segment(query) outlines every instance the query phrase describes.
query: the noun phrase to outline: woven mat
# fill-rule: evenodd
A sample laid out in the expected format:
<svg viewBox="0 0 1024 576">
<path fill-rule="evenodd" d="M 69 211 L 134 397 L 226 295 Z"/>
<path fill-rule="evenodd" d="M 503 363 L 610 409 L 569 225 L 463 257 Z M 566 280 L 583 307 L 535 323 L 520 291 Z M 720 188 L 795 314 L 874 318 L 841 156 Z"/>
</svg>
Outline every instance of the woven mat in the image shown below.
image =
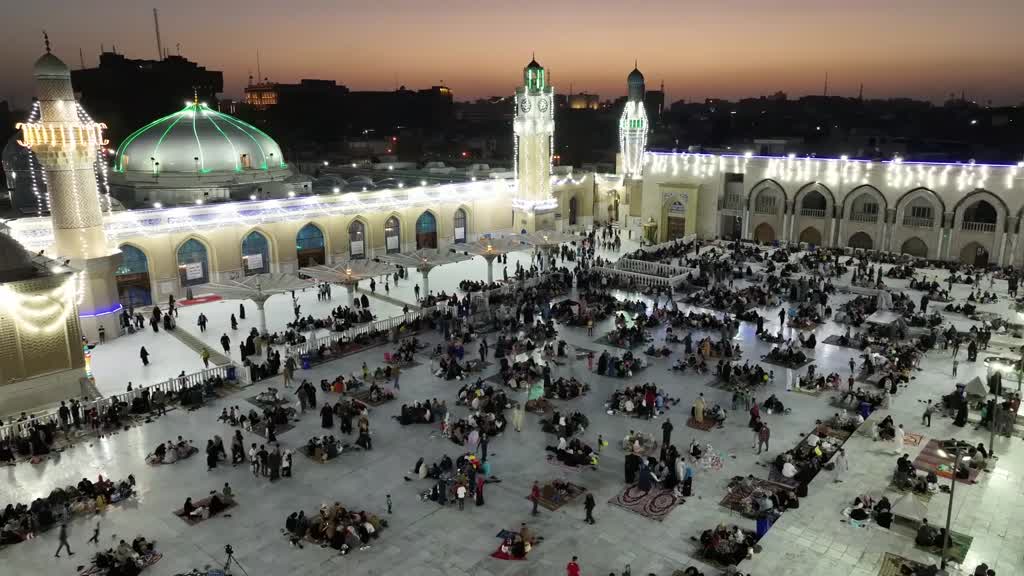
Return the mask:
<svg viewBox="0 0 1024 576">
<path fill-rule="evenodd" d="M 631 485 L 618 495 L 609 500 L 608 503 L 642 516 L 646 518 L 660 522 L 664 520 L 673 509 L 679 505 L 681 501 L 676 498 L 673 490 L 654 488 L 644 494 L 636 485 Z"/>
<path fill-rule="evenodd" d="M 791 389 L 795 392 L 811 396 L 817 397 L 826 391 L 825 389 L 811 388 L 803 388 L 796 386 Z"/>
<path fill-rule="evenodd" d="M 932 492 L 924 492 L 924 493 L 907 490 L 902 489 L 892 482 L 891 481 L 887 488 L 888 490 L 902 494 L 911 494 L 917 498 L 921 503 L 928 504 L 934 495 Z"/>
<path fill-rule="evenodd" d="M 698 422 L 693 418 L 689 418 L 687 421 L 687 426 L 691 428 L 707 432 L 716 427 L 717 423 L 710 418 L 704 418 L 702 422 Z"/>
<path fill-rule="evenodd" d="M 851 337 L 849 344 L 845 345 L 839 344 L 840 337 L 842 336 L 837 334 L 833 334 L 826 337 L 821 343 L 833 345 L 838 347 L 842 347 L 854 349 L 858 350 L 863 349 L 862 348 L 853 344 L 860 342 L 856 337 Z"/>
<path fill-rule="evenodd" d="M 752 494 L 754 489 L 768 490 L 774 493 L 780 493 L 786 489 L 775 482 L 763 480 L 758 478 L 753 479 L 754 486 L 749 490 L 744 487 L 738 486 L 733 487 L 723 498 L 719 503 L 719 505 L 739 513 L 749 518 L 757 518 L 742 506 L 742 502 Z"/>
<path fill-rule="evenodd" d="M 906 432 L 904 436 L 904 446 L 920 446 L 924 439 L 924 435 L 910 432 Z"/>
<path fill-rule="evenodd" d="M 578 485 L 571 483 L 565 483 L 567 492 L 563 495 L 556 493 L 554 499 L 549 499 L 542 497 L 538 500 L 538 504 L 548 510 L 555 511 L 561 507 L 568 504 L 578 497 L 586 492 L 586 489 Z M 544 490 L 542 487 L 541 491 L 543 495 Z M 530 499 L 530 496 L 526 496 L 526 499 Z"/>
<path fill-rule="evenodd" d="M 153 565 L 160 561 L 163 556 L 161 553 L 155 552 L 151 552 L 139 558 L 140 571 Z M 79 576 L 98 576 L 102 574 L 106 574 L 107 570 L 96 566 L 94 563 L 87 568 L 83 570 L 79 573 Z"/>
<path fill-rule="evenodd" d="M 973 537 L 950 530 L 950 543 L 946 553 L 949 560 L 957 564 L 962 564 L 965 560 L 973 541 Z M 933 554 L 941 558 L 942 546 L 934 546 L 924 547 L 915 545 L 915 547 Z"/>
<path fill-rule="evenodd" d="M 801 364 L 797 365 L 786 364 L 769 359 L 765 355 L 760 361 L 764 363 L 776 366 L 783 368 L 794 370 L 799 370 L 815 362 L 815 358 L 813 356 L 809 356 L 805 362 Z"/>
<path fill-rule="evenodd" d="M 915 569 L 925 568 L 923 564 L 902 557 L 885 551 L 879 571 L 877 576 L 903 576 L 901 569 L 902 566 L 906 565 Z"/>
<path fill-rule="evenodd" d="M 370 392 L 368 388 L 363 388 L 355 392 L 348 394 L 349 397 L 357 400 L 371 407 L 378 407 L 384 404 L 395 400 L 395 398 L 385 398 L 382 400 L 376 402 L 370 401 Z"/>
<path fill-rule="evenodd" d="M 190 525 L 196 525 L 206 520 L 220 516 L 238 506 L 237 501 L 225 502 L 225 508 L 216 515 L 205 518 L 201 516 L 185 516 L 183 509 L 174 510 L 173 514 L 177 516 Z M 207 497 L 194 502 L 196 508 L 207 506 L 211 498 Z"/>
<path fill-rule="evenodd" d="M 606 334 L 592 341 L 596 344 L 627 350 L 632 350 L 642 346 L 646 342 L 636 342 L 631 345 L 622 345 L 612 342 L 609 338 L 607 334 Z"/>
<path fill-rule="evenodd" d="M 934 472 L 937 475 L 949 479 L 953 479 L 952 466 L 955 458 L 953 454 L 948 454 L 948 457 L 941 456 L 938 452 L 941 446 L 940 441 L 933 439 L 928 442 L 913 462 L 915 468 Z M 973 468 L 969 468 L 969 477 L 966 479 L 957 479 L 958 482 L 969 484 L 976 483 L 979 470 Z"/>
</svg>

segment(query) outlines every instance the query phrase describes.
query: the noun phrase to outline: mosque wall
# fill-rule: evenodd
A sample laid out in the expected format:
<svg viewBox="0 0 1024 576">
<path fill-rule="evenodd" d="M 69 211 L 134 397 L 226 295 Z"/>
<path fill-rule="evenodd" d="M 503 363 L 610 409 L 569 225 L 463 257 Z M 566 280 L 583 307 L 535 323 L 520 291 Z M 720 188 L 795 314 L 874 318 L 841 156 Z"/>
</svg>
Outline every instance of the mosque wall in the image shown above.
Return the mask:
<svg viewBox="0 0 1024 576">
<path fill-rule="evenodd" d="M 196 239 L 206 249 L 210 282 L 244 277 L 242 242 L 252 232 L 259 232 L 268 240 L 270 272 L 293 272 L 309 263 L 299 261 L 297 235 L 308 224 L 315 226 L 323 236 L 323 251 L 325 263 L 332 264 L 349 258 L 359 243 L 354 244 L 349 235 L 363 225 L 364 257 L 372 258 L 386 253 L 385 223 L 394 216 L 398 222 L 397 250 L 408 253 L 417 249 L 417 220 L 427 212 L 435 218 L 438 249 L 456 247 L 456 212 L 461 209 L 465 214 L 465 241 L 470 242 L 487 233 L 503 234 L 512 231 L 512 212 L 507 198 L 495 197 L 463 203 L 440 203 L 436 206 L 399 208 L 394 210 L 351 215 L 333 215 L 301 220 L 269 222 L 254 226 L 230 226 L 198 231 L 124 237 L 117 242 L 119 246 L 129 244 L 141 250 L 147 259 L 153 302 L 166 302 L 169 293 L 183 299 L 186 291 L 181 282 L 178 250 L 187 240 Z"/>
<path fill-rule="evenodd" d="M 577 177 L 569 176 L 555 180 L 552 187 L 552 193 L 559 203 L 559 209 L 557 213 L 561 217 L 555 221 L 560 222 L 562 231 L 582 230 L 593 225 L 595 220 L 595 174 L 587 173 Z"/>
<path fill-rule="evenodd" d="M 1021 240 L 1020 220 L 1024 205 L 1024 169 L 1020 166 L 978 166 L 971 164 L 874 163 L 836 159 L 808 159 L 717 156 L 649 153 L 644 172 L 643 220 L 665 221 L 667 206 L 654 200 L 667 189 L 699 189 L 699 223 L 686 229 L 708 239 L 721 235 L 722 210 L 742 216 L 742 237 L 753 240 L 805 242 L 817 245 L 876 249 L 979 264 L 989 263 L 1021 265 L 1024 260 L 1024 244 Z M 743 181 L 738 198 L 726 194 L 726 179 Z"/>
</svg>

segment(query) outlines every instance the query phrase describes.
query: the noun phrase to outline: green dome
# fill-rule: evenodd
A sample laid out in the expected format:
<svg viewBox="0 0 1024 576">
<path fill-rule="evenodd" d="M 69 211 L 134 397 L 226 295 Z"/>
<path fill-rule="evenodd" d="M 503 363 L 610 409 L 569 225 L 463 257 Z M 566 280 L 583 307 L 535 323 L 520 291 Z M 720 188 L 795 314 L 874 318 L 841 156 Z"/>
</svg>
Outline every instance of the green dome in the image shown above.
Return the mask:
<svg viewBox="0 0 1024 576">
<path fill-rule="evenodd" d="M 188 103 L 182 110 L 154 121 L 128 136 L 119 146 L 114 163 L 114 170 L 121 173 L 136 172 L 167 174 L 175 173 L 198 174 L 240 172 L 252 169 L 272 170 L 286 167 L 280 146 L 265 133 L 251 125 L 229 115 L 218 112 L 201 103 Z"/>
</svg>

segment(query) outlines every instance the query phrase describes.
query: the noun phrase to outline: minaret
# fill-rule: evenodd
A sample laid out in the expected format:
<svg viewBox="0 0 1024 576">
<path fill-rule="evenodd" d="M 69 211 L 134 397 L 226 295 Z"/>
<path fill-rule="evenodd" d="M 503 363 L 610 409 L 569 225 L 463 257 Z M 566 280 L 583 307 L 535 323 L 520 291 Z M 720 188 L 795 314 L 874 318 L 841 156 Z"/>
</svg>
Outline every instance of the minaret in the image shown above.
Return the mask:
<svg viewBox="0 0 1024 576">
<path fill-rule="evenodd" d="M 82 319 L 82 332 L 91 341 L 98 341 L 98 327 L 103 324 L 107 339 L 116 337 L 120 331 L 116 314 L 120 309 L 115 276 L 116 267 L 120 262 L 120 252 L 109 248 L 104 229 L 99 190 L 95 172 L 98 148 L 105 144 L 102 132 L 106 125 L 84 122 L 73 93 L 68 66 L 51 53 L 47 37 L 45 54 L 35 62 L 34 75 L 39 108 L 39 121 L 32 124 L 19 124 L 23 138 L 18 142 L 31 149 L 45 172 L 53 232 L 53 245 L 46 253 L 53 258 L 68 259 L 71 267 L 81 271 L 82 298 L 79 308 Z"/>
<path fill-rule="evenodd" d="M 642 175 L 644 156 L 649 125 L 644 104 L 645 92 L 645 84 L 643 74 L 635 67 L 627 77 L 628 95 L 619 124 L 621 163 L 621 172 L 629 179 L 640 179 Z"/>
<path fill-rule="evenodd" d="M 514 210 L 514 231 L 519 232 L 523 230 L 530 232 L 554 228 L 554 213 L 558 206 L 551 190 L 551 178 L 553 154 L 554 116 L 553 88 L 548 84 L 546 71 L 533 59 L 524 70 L 524 84 L 517 88 L 515 98 L 516 111 L 514 120 L 515 168 L 518 188 L 512 202 Z"/>
</svg>

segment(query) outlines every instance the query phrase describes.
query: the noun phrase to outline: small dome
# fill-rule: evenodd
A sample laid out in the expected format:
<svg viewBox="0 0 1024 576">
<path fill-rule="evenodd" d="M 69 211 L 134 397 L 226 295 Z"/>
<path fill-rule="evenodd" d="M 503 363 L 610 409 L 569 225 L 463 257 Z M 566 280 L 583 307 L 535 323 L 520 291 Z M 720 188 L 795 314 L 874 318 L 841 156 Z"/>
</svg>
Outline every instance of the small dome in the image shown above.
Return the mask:
<svg viewBox="0 0 1024 576">
<path fill-rule="evenodd" d="M 0 233 L 0 282 L 8 282 L 26 279 L 35 275 L 35 268 L 32 262 L 30 254 L 13 238 L 6 234 Z"/>
<path fill-rule="evenodd" d="M 543 67 L 533 58 L 526 68 L 527 70 L 532 69 L 543 69 Z"/>
<path fill-rule="evenodd" d="M 180 111 L 152 122 L 130 135 L 120 144 L 114 162 L 116 172 L 154 172 L 154 163 L 160 163 L 157 169 L 160 174 L 199 174 L 241 172 L 248 169 L 275 170 L 287 168 L 279 145 L 265 133 L 251 125 L 229 115 L 218 112 L 201 103 L 190 103 Z"/>
<path fill-rule="evenodd" d="M 642 73 L 635 67 L 630 73 L 627 78 L 627 83 L 633 83 L 637 82 L 644 83 L 644 77 Z"/>
<path fill-rule="evenodd" d="M 70 79 L 70 72 L 66 64 L 50 52 L 46 52 L 35 62 L 33 74 L 35 78 L 43 78 L 66 79 Z"/>
</svg>

